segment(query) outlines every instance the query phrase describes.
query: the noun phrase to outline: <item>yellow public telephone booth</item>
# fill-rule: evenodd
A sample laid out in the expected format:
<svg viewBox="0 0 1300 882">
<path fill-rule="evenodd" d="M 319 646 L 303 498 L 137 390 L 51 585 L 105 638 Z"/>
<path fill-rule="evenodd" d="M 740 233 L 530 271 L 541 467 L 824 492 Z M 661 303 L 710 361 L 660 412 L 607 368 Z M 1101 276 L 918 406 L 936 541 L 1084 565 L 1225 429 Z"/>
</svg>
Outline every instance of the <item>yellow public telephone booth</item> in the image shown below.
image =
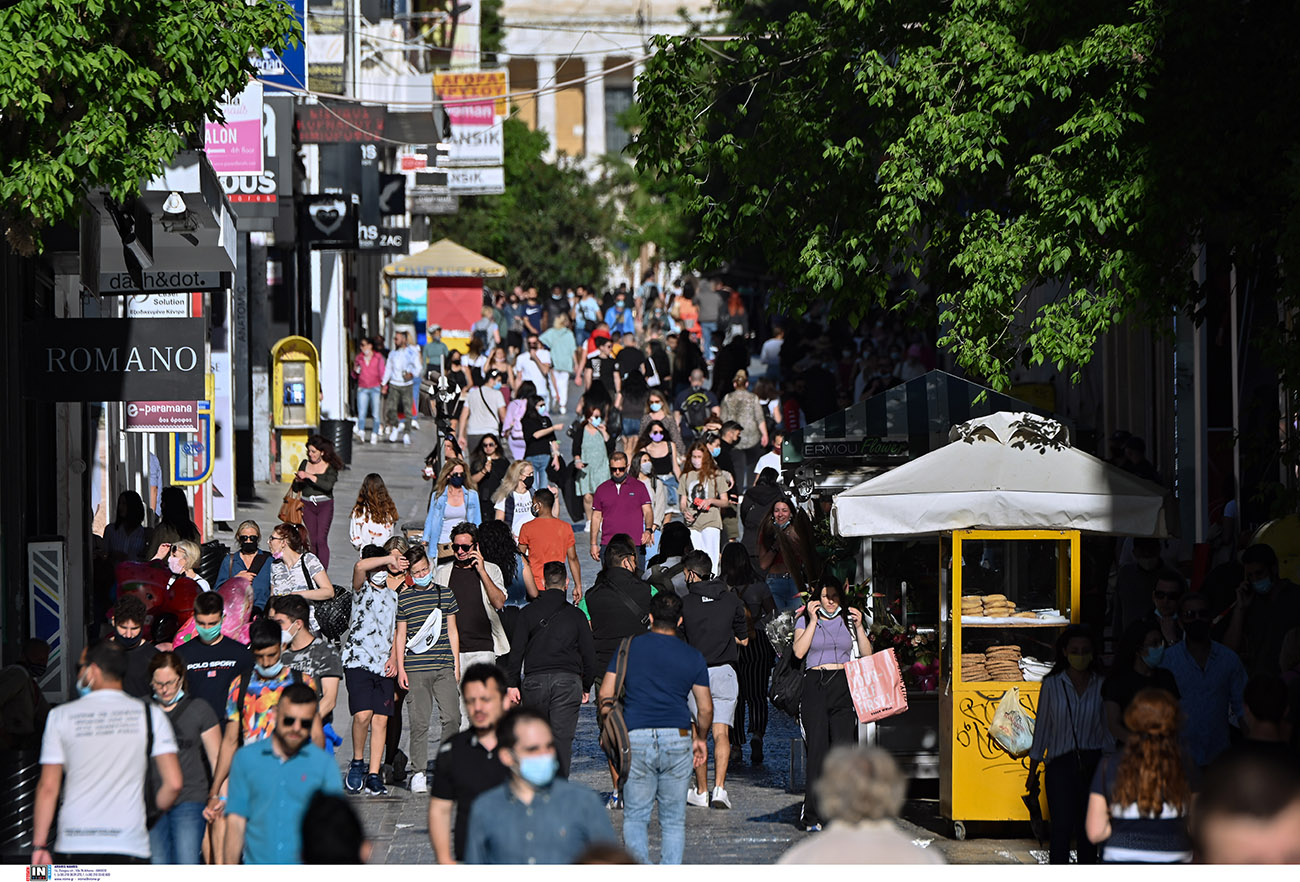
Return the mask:
<svg viewBox="0 0 1300 882">
<path fill-rule="evenodd" d="M 948 613 L 949 648 L 945 690 L 940 701 L 941 811 L 954 822 L 955 838 L 965 838 L 967 821 L 1024 821 L 1028 757 L 1012 757 L 988 735 L 988 728 L 1005 691 L 1018 687 L 1021 706 L 1036 719 L 1041 677 L 1054 660 L 1055 644 L 1064 627 L 1078 621 L 1081 563 L 1081 533 L 1076 530 L 970 530 L 951 532 L 951 607 Z M 1046 817 L 1046 797 L 1040 794 L 1041 809 Z"/>
<path fill-rule="evenodd" d="M 279 468 L 282 482 L 291 482 L 300 462 L 305 458 L 307 438 L 318 431 L 320 418 L 319 356 L 317 349 L 309 339 L 299 336 L 289 336 L 278 341 L 272 348 L 273 375 L 272 380 L 272 425 L 276 434 Z"/>
</svg>

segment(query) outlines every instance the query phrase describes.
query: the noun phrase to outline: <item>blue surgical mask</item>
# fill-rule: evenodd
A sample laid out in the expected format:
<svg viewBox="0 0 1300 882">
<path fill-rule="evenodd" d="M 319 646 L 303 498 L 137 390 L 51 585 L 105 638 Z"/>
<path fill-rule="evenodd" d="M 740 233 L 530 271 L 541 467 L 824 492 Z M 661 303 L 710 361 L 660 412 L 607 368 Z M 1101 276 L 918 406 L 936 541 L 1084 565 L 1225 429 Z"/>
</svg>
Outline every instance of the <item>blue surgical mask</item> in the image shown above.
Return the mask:
<svg viewBox="0 0 1300 882">
<path fill-rule="evenodd" d="M 599 427 L 603 421 L 600 416 L 593 416 L 590 420 L 591 425 L 595 427 Z"/>
<path fill-rule="evenodd" d="M 721 451 L 721 447 L 714 447 L 710 449 L 710 451 L 712 456 L 716 457 L 720 455 Z"/>
<path fill-rule="evenodd" d="M 1262 579 L 1256 580 L 1251 583 L 1253 589 L 1260 594 L 1267 594 L 1270 590 L 1272 586 L 1272 579 L 1267 577 Z"/>
<path fill-rule="evenodd" d="M 1147 665 L 1154 668 L 1158 666 L 1162 660 L 1165 652 L 1165 646 L 1158 646 L 1148 647 L 1144 652 L 1143 659 Z"/>
<path fill-rule="evenodd" d="M 520 776 L 534 787 L 547 787 L 552 783 L 560 767 L 555 753 L 539 755 L 519 758 L 518 763 L 518 768 Z"/>
<path fill-rule="evenodd" d="M 412 576 L 414 584 L 421 587 L 427 587 L 433 582 L 433 572 L 431 571 L 423 576 Z"/>
<path fill-rule="evenodd" d="M 93 691 L 91 686 L 83 682 L 83 680 L 79 678 L 76 683 L 76 687 L 78 692 L 79 697 L 84 697 L 88 695 Z"/>
<path fill-rule="evenodd" d="M 284 662 L 281 660 L 271 667 L 265 667 L 261 665 L 254 665 L 255 669 L 259 676 L 264 679 L 271 679 L 275 678 L 281 673 L 284 668 Z"/>
<path fill-rule="evenodd" d="M 650 402 L 649 408 L 651 412 L 661 412 L 663 405 L 659 402 Z"/>
<path fill-rule="evenodd" d="M 176 694 L 171 701 L 164 701 L 157 692 L 154 692 L 152 697 L 157 704 L 163 707 L 171 707 L 177 704 L 183 697 L 185 693 L 183 689 L 178 689 Z"/>
</svg>

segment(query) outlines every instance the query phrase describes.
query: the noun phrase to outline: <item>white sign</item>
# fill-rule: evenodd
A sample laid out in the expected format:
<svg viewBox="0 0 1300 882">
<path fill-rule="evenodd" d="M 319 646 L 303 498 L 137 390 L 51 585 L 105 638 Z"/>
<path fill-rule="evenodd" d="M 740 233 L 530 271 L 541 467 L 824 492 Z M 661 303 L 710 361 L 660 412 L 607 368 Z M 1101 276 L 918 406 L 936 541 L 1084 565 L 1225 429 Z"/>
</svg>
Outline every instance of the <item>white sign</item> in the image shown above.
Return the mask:
<svg viewBox="0 0 1300 882">
<path fill-rule="evenodd" d="M 504 159 L 502 127 L 508 111 L 508 76 L 505 70 L 434 73 L 434 89 L 448 116 L 451 131 L 446 141 L 449 148 L 447 163 L 453 166 L 500 166 Z"/>
<path fill-rule="evenodd" d="M 460 195 L 497 195 L 505 193 L 504 169 L 500 166 L 495 167 L 471 168 L 458 168 L 448 169 L 448 187 L 452 193 Z"/>
<path fill-rule="evenodd" d="M 126 317 L 131 318 L 189 318 L 191 294 L 186 293 L 131 294 L 126 301 Z"/>
</svg>

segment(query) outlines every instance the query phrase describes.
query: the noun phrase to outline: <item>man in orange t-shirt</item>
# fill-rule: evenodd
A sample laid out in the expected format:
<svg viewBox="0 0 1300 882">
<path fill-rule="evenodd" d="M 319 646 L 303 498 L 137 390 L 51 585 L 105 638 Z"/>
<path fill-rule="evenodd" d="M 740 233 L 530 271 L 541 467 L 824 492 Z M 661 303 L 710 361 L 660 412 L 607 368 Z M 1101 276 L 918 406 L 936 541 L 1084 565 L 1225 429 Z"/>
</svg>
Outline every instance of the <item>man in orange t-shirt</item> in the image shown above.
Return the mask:
<svg viewBox="0 0 1300 882">
<path fill-rule="evenodd" d="M 543 568 L 547 562 L 567 562 L 573 584 L 572 603 L 580 602 L 583 593 L 580 568 L 572 525 L 553 516 L 552 511 L 555 499 L 553 491 L 545 488 L 534 492 L 533 499 L 537 515 L 520 529 L 518 543 L 528 560 L 537 586 L 544 585 Z"/>
</svg>

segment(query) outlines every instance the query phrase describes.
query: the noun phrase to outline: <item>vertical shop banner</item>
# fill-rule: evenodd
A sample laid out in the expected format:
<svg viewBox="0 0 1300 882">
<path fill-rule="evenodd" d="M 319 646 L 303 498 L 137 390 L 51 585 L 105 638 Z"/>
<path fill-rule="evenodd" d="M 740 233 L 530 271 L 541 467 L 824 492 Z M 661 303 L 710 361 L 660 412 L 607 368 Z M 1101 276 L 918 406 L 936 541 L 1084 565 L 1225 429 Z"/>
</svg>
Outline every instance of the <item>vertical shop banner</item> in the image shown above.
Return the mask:
<svg viewBox="0 0 1300 882">
<path fill-rule="evenodd" d="M 242 92 L 220 103 L 225 122 L 205 121 L 205 150 L 214 170 L 220 175 L 260 175 L 263 171 L 263 85 L 255 81 L 249 83 Z"/>
<path fill-rule="evenodd" d="M 455 20 L 450 67 L 456 70 L 476 69 L 480 62 L 481 40 L 481 12 L 482 0 L 464 0 L 456 5 L 459 10 Z"/>
<path fill-rule="evenodd" d="M 506 70 L 490 71 L 434 73 L 434 89 L 448 116 L 450 127 L 448 164 L 452 166 L 497 166 L 504 162 L 502 126 L 508 111 L 508 78 Z"/>
<path fill-rule="evenodd" d="M 304 41 L 305 29 L 305 0 L 287 0 L 292 7 L 296 21 L 301 29 L 299 35 L 293 38 L 292 44 L 283 53 L 276 53 L 267 46 L 250 52 L 249 57 L 260 81 L 265 84 L 267 92 L 297 92 L 306 88 L 306 46 Z"/>
<path fill-rule="evenodd" d="M 313 91 L 336 95 L 344 95 L 347 47 L 348 0 L 308 0 L 306 26 L 308 88 Z"/>
<path fill-rule="evenodd" d="M 233 447 L 234 422 L 231 354 L 229 350 L 230 334 L 228 325 L 224 331 L 227 347 L 226 352 L 213 351 L 211 356 L 214 382 L 211 447 L 213 459 L 211 477 L 212 499 L 212 520 L 217 521 L 233 521 L 235 517 L 236 493 L 234 452 Z M 220 330 L 214 329 L 214 336 Z"/>
</svg>

